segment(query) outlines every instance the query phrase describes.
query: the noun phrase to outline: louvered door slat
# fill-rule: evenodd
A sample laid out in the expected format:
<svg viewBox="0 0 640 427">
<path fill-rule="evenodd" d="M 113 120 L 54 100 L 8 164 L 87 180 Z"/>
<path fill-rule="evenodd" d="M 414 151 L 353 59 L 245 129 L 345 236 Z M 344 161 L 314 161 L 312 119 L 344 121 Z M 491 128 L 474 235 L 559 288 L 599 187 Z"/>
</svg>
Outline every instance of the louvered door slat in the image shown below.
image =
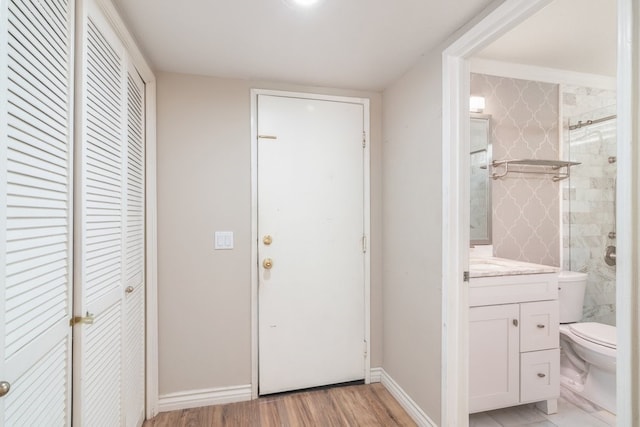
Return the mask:
<svg viewBox="0 0 640 427">
<path fill-rule="evenodd" d="M 7 283 L 6 300 L 6 308 L 7 312 L 13 309 L 17 308 L 25 312 L 35 309 L 24 303 L 31 301 L 36 301 L 38 298 L 47 299 L 52 295 L 60 292 L 60 281 L 67 276 L 56 267 L 60 265 L 59 261 L 51 264 L 40 267 L 40 271 L 34 270 L 33 276 L 27 281 L 16 281 Z M 25 326 L 17 324 L 7 326 L 6 331 L 17 330 L 22 330 Z M 35 272 L 38 272 L 37 277 Z"/>
<path fill-rule="evenodd" d="M 15 153 L 11 156 L 22 164 L 29 165 L 45 170 L 50 170 L 57 173 L 59 175 L 67 178 L 69 174 L 64 159 L 46 152 L 34 146 L 30 145 L 28 141 L 25 141 L 19 138 L 15 138 L 21 141 L 20 146 L 15 146 L 12 148 Z"/>
<path fill-rule="evenodd" d="M 44 256 L 40 256 L 37 261 L 37 263 L 27 260 L 26 262 L 11 264 L 13 265 L 6 265 L 6 276 L 7 282 L 10 282 L 14 277 L 27 272 L 36 268 L 36 264 L 40 266 L 45 265 L 59 261 L 67 258 L 66 254 L 62 253 L 54 253 Z M 66 268 L 67 264 L 64 265 L 66 266 L 62 269 L 66 272 Z M 64 218 L 63 221 L 67 221 Z"/>
<path fill-rule="evenodd" d="M 16 71 L 23 70 L 47 86 L 48 86 L 50 91 L 57 94 L 63 102 L 67 93 L 65 84 L 58 70 L 52 70 L 43 64 L 46 60 L 44 56 L 35 48 L 28 41 L 20 32 L 15 32 L 10 34 L 9 38 L 8 53 L 9 57 L 14 63 L 9 65 L 9 68 Z"/>
<path fill-rule="evenodd" d="M 67 7 L 67 1 L 65 0 L 54 0 L 47 2 L 48 8 L 48 9 L 52 10 L 53 13 L 60 17 L 61 20 L 66 21 L 65 18 L 66 16 L 65 11 Z"/>
<path fill-rule="evenodd" d="M 88 147 L 87 154 L 89 161 L 99 159 L 102 166 L 110 165 L 117 168 L 120 172 L 121 164 L 117 161 L 119 160 L 118 153 L 121 148 L 122 147 L 113 145 L 113 140 L 121 134 L 109 133 L 105 130 L 100 134 L 95 134 L 96 130 L 100 128 L 100 124 L 89 120 L 89 127 L 87 137 L 101 144 L 97 146 Z"/>
<path fill-rule="evenodd" d="M 106 159 L 102 162 L 94 157 L 94 153 L 88 152 L 87 155 L 87 165 L 94 172 L 94 176 L 92 179 L 118 186 L 122 179 L 121 168 L 117 168 L 110 162 Z M 122 202 L 117 198 L 113 198 L 119 204 Z"/>
<path fill-rule="evenodd" d="M 35 109 L 40 113 L 49 118 L 52 122 L 58 126 L 57 130 L 66 129 L 66 117 L 61 114 L 59 106 L 55 104 L 51 105 L 51 101 L 47 98 L 36 97 L 33 93 L 33 86 L 28 84 L 23 80 L 19 78 L 10 80 L 13 82 L 12 89 L 12 94 L 21 100 L 23 104 L 25 103 Z"/>
<path fill-rule="evenodd" d="M 20 89 L 23 97 L 32 97 L 29 99 L 37 99 L 40 104 L 41 110 L 44 108 L 50 115 L 56 115 L 63 120 L 67 119 L 60 115 L 60 109 L 64 107 L 64 100 L 62 100 L 52 91 L 34 78 L 30 73 L 24 72 L 17 72 L 11 69 L 10 69 L 8 74 L 9 80 L 13 82 L 16 87 Z M 38 91 L 41 95 L 39 99 L 33 96 L 34 91 Z"/>
<path fill-rule="evenodd" d="M 66 41 L 61 40 L 60 34 L 56 34 L 55 27 L 55 21 L 43 21 L 39 13 L 32 14 L 33 2 L 25 1 L 19 2 L 14 2 L 10 8 L 15 12 L 9 20 L 16 27 L 17 31 L 24 39 L 23 45 L 27 46 L 37 47 L 39 52 L 46 60 L 45 64 L 52 70 L 56 70 L 59 74 L 62 81 L 67 73 L 67 68 L 68 64 L 60 54 L 65 49 Z"/>
<path fill-rule="evenodd" d="M 99 86 L 104 82 L 100 80 L 103 77 L 97 76 L 99 77 L 88 80 L 89 86 L 88 85 L 87 99 L 93 103 L 104 104 L 105 110 L 98 115 L 90 114 L 91 119 L 99 121 L 105 126 L 105 130 L 112 130 L 114 134 L 118 134 L 122 131 L 119 127 L 118 117 L 113 116 L 118 106 L 114 102 L 114 95 L 111 93 L 107 93 L 104 87 Z M 99 66 L 99 64 L 95 64 L 95 68 Z"/>
<path fill-rule="evenodd" d="M 112 349 L 119 349 L 121 345 L 119 341 L 121 336 L 119 329 L 121 324 L 120 304 L 118 303 L 102 313 L 100 321 L 90 328 L 85 341 L 88 351 L 86 355 L 87 364 L 85 373 L 87 377 L 86 390 L 85 416 L 83 425 L 91 426 L 96 425 L 115 426 L 120 425 L 120 399 L 121 377 L 119 373 L 121 368 L 120 361 L 120 352 Z"/>
<path fill-rule="evenodd" d="M 52 118 L 37 110 L 37 108 L 13 94 L 15 89 L 10 92 L 9 102 L 15 109 L 15 116 L 28 123 L 37 123 L 37 125 L 43 127 L 39 129 L 47 132 L 47 134 L 59 141 L 63 141 L 68 131 L 66 127 L 62 126 Z"/>
<path fill-rule="evenodd" d="M 14 175 L 20 175 L 27 176 L 50 182 L 54 184 L 64 185 L 68 179 L 68 175 L 65 170 L 61 168 L 57 168 L 53 165 L 42 167 L 47 163 L 36 160 L 31 161 L 16 150 L 9 146 L 9 156 L 12 160 L 12 166 L 8 171 L 9 174 Z"/>
<path fill-rule="evenodd" d="M 28 388 L 29 392 L 15 393 L 9 393 L 5 398 L 5 426 L 35 426 L 56 425 L 61 426 L 70 424 L 66 415 L 68 399 L 60 398 L 68 395 L 68 383 L 61 380 L 59 373 L 67 368 L 65 359 L 68 355 L 70 350 L 68 340 L 61 340 L 34 366 L 14 381 L 12 385 L 14 389 Z"/>
<path fill-rule="evenodd" d="M 35 304 L 40 304 L 30 312 L 13 315 L 12 311 L 7 310 L 7 316 L 18 321 L 27 323 L 31 327 L 22 327 L 19 331 L 7 330 L 5 335 L 13 342 L 6 347 L 6 351 L 12 355 L 24 349 L 27 345 L 35 340 L 48 330 L 46 323 L 58 323 L 61 317 L 65 317 L 65 311 L 58 308 L 65 303 L 67 298 L 66 294 L 59 294 L 45 295 L 39 294 L 38 298 L 31 300 Z M 59 281 L 58 286 L 65 283 L 63 281 Z"/>
<path fill-rule="evenodd" d="M 55 51 L 63 50 L 65 46 L 60 43 L 60 39 L 64 39 L 64 35 L 66 26 L 66 22 L 56 15 L 52 15 L 49 8 L 46 4 L 42 4 L 39 8 L 33 6 L 33 4 L 27 2 L 26 4 L 29 12 L 24 14 L 28 17 L 31 15 L 30 23 L 37 21 L 38 23 L 37 28 L 38 26 L 42 33 L 47 33 L 51 36 L 46 40 Z M 66 67 L 66 63 L 62 62 L 61 66 Z"/>
<path fill-rule="evenodd" d="M 7 189 L 15 192 L 11 194 L 24 194 L 35 193 L 39 195 L 46 195 L 50 198 L 60 197 L 63 198 L 64 196 L 65 185 L 63 184 L 46 181 L 36 178 L 22 175 L 8 174 L 8 177 L 13 181 L 7 185 Z M 21 218 L 15 218 L 15 228 L 30 228 L 25 226 L 20 221 L 29 219 Z M 51 225 L 54 221 L 52 219 Z"/>
<path fill-rule="evenodd" d="M 91 76 L 87 76 L 87 82 L 90 84 L 86 95 L 93 96 L 100 99 L 112 108 L 118 107 L 113 102 L 113 98 L 119 96 L 119 81 L 114 79 L 112 75 L 113 71 L 109 66 L 103 53 L 98 51 L 101 47 L 100 43 L 95 42 L 94 38 L 97 37 L 93 31 L 93 37 L 89 37 L 89 48 L 94 50 L 88 53 L 87 60 L 88 65 L 95 68 L 95 74 Z M 104 112 L 108 115 L 110 115 L 108 111 Z M 115 118 L 117 123 L 117 118 Z"/>
<path fill-rule="evenodd" d="M 48 155 L 59 157 L 65 159 L 67 154 L 65 145 L 62 141 L 55 139 L 54 135 L 47 133 L 42 129 L 34 128 L 30 128 L 28 122 L 17 116 L 7 116 L 8 128 L 8 136 L 11 138 L 26 144 L 30 147 L 35 147 L 44 151 Z"/>
<path fill-rule="evenodd" d="M 46 15 L 45 19 L 54 23 L 61 32 L 64 33 L 69 21 L 55 0 L 45 3 L 41 3 L 42 7 L 42 13 Z"/>
<path fill-rule="evenodd" d="M 1 34 L 0 77 L 1 98 L 6 99 L 6 114 L 0 114 L 0 187 L 6 188 L 6 193 L 0 196 L 0 266 L 3 270 L 0 281 L 0 315 L 0 378 L 13 384 L 10 393 L 0 401 L 0 425 L 70 425 L 71 334 L 68 323 L 71 313 L 71 221 L 72 191 L 70 170 L 72 162 L 72 53 L 71 26 L 73 9 L 67 1 L 49 0 L 9 0 L 2 3 L 0 30 Z"/>
<path fill-rule="evenodd" d="M 58 52 L 65 49 L 64 43 L 60 41 L 65 38 L 64 34 L 65 30 L 59 27 L 59 21 L 55 19 L 51 19 L 41 5 L 38 9 L 32 2 L 21 2 L 19 6 L 25 19 L 29 22 L 31 36 L 39 38 L 42 34 L 48 36 L 41 42 L 47 52 L 49 52 L 51 58 L 61 69 L 66 69 L 67 63 L 60 56 Z"/>
<path fill-rule="evenodd" d="M 87 39 L 90 46 L 87 51 L 87 55 L 97 57 L 102 66 L 112 83 L 109 87 L 120 86 L 122 80 L 121 77 L 123 55 L 120 54 L 125 51 L 113 45 L 121 43 L 114 38 L 110 40 L 104 37 L 105 31 L 104 27 L 98 28 L 96 22 L 100 22 L 102 18 L 95 15 L 89 18 L 87 27 L 88 37 Z M 114 90 L 113 94 L 121 94 L 120 90 Z M 92 74 L 86 77 L 91 78 Z"/>
<path fill-rule="evenodd" d="M 47 80 L 59 88 L 64 92 L 65 84 L 65 76 L 69 73 L 65 66 L 60 64 L 56 58 L 58 53 L 49 51 L 46 40 L 51 35 L 47 34 L 38 34 L 37 30 L 31 24 L 25 16 L 19 16 L 23 13 L 14 5 L 24 3 L 16 0 L 10 3 L 9 10 L 10 8 L 9 22 L 14 30 L 10 34 L 10 41 L 9 46 L 19 52 L 30 65 L 38 64 L 43 67 L 45 72 L 50 76 Z"/>
<path fill-rule="evenodd" d="M 20 238 L 28 239 L 44 237 L 51 236 L 66 235 L 66 231 L 65 227 L 40 227 L 38 228 L 24 229 L 7 231 L 6 238 L 8 240 L 16 240 Z"/>
<path fill-rule="evenodd" d="M 28 64 L 24 63 L 14 63 L 8 70 L 8 79 L 19 84 L 24 87 L 32 87 L 27 90 L 39 92 L 48 103 L 53 103 L 64 110 L 65 107 L 64 91 L 54 86 L 46 84 L 46 79 L 41 71 L 33 68 L 28 68 Z"/>
<path fill-rule="evenodd" d="M 41 237 L 26 237 L 22 239 L 18 240 L 14 243 L 15 250 L 20 251 L 25 251 L 33 248 L 34 247 L 49 247 L 53 245 L 66 245 L 67 241 L 67 236 L 63 233 L 59 234 L 47 234 Z M 29 231 L 34 232 L 34 229 Z M 9 241 L 11 239 L 6 239 Z"/>
</svg>

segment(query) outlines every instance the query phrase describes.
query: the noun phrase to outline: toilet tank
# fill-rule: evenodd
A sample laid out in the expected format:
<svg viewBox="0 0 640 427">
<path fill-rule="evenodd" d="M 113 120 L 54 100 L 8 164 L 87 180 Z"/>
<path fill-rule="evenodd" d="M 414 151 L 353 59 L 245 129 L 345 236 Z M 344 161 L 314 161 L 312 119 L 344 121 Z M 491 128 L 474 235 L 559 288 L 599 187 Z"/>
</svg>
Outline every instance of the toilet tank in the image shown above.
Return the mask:
<svg viewBox="0 0 640 427">
<path fill-rule="evenodd" d="M 558 280 L 559 309 L 560 313 L 559 318 L 561 323 L 567 323 L 578 322 L 582 319 L 583 311 L 583 305 L 587 280 L 587 274 L 578 272 L 564 271 L 559 273 Z"/>
</svg>

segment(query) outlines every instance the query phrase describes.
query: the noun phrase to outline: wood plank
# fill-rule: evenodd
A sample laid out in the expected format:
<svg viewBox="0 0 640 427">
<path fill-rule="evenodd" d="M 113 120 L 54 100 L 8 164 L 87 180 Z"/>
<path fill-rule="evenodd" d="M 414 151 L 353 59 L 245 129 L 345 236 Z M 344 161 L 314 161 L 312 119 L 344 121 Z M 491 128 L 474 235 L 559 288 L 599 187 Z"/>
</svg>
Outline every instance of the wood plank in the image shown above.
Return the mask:
<svg viewBox="0 0 640 427">
<path fill-rule="evenodd" d="M 264 397 L 251 401 L 189 409 L 162 413 L 151 420 L 145 421 L 143 427 L 199 427 L 218 426 L 241 427 L 324 426 L 397 426 L 406 427 L 417 426 L 400 405 L 380 383 L 340 387 L 309 391 L 304 391 Z"/>
</svg>

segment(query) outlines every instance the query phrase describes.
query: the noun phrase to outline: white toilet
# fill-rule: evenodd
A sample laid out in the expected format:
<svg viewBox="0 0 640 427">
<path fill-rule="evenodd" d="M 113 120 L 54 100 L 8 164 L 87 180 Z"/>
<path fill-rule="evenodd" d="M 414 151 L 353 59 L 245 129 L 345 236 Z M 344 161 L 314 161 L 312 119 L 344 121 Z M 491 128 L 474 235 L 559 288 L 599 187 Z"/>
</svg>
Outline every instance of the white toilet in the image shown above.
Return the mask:
<svg viewBox="0 0 640 427">
<path fill-rule="evenodd" d="M 593 322 L 581 322 L 584 298 L 588 274 L 564 271 L 559 274 L 560 339 L 561 355 L 560 381 L 562 385 L 581 397 L 614 414 L 616 410 L 616 327 Z"/>
</svg>

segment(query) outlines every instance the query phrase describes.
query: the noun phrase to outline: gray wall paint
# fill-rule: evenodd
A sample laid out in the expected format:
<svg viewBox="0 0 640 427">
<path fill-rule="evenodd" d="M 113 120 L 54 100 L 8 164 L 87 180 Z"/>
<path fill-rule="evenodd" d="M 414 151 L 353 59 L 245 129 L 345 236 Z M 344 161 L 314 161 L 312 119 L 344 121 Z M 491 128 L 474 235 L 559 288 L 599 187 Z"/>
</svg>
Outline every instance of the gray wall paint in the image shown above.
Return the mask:
<svg viewBox="0 0 640 427">
<path fill-rule="evenodd" d="M 158 136 L 158 215 L 159 381 L 160 395 L 184 391 L 251 384 L 250 267 L 251 244 L 250 117 L 250 88 L 277 89 L 369 98 L 371 102 L 371 201 L 372 208 L 371 259 L 371 367 L 382 366 L 381 178 L 381 94 L 207 77 L 158 72 L 157 132 Z M 231 251 L 213 251 L 213 235 L 215 230 L 231 230 L 235 232 L 235 249 Z"/>
<path fill-rule="evenodd" d="M 436 423 L 440 424 L 441 386 L 441 327 L 442 199 L 441 131 L 442 127 L 442 79 L 441 50 L 434 50 L 426 55 L 404 76 L 383 92 L 383 269 L 384 369 Z"/>
</svg>

